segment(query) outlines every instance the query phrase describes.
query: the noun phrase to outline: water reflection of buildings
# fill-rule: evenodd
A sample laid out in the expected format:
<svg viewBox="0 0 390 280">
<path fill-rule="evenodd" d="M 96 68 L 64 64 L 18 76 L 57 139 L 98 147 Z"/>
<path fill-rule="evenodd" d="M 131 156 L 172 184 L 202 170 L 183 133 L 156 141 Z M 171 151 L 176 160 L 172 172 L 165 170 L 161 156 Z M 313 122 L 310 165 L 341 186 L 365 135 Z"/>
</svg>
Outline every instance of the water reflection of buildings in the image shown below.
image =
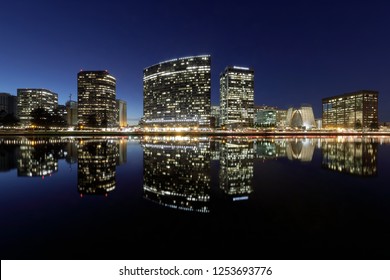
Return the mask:
<svg viewBox="0 0 390 280">
<path fill-rule="evenodd" d="M 238 200 L 247 199 L 249 194 L 253 192 L 254 159 L 254 155 L 253 142 L 243 138 L 229 138 L 222 141 L 220 148 L 220 171 L 219 175 L 220 183 L 220 187 L 227 195 L 231 196 L 233 200 Z"/>
<path fill-rule="evenodd" d="M 46 176 L 58 171 L 58 160 L 68 157 L 66 145 L 71 144 L 72 139 L 68 138 L 53 138 L 45 137 L 37 138 L 17 137 L 13 138 L 13 137 L 0 139 L 0 171 L 6 171 L 17 168 L 17 175 L 22 177 L 27 176 L 27 177 Z"/>
<path fill-rule="evenodd" d="M 344 139 L 332 139 L 330 140 L 324 140 L 321 144 L 322 156 L 322 167 L 326 169 L 349 174 L 363 176 L 373 176 L 377 175 L 377 157 L 378 143 L 371 141 L 373 140 L 356 139 L 352 142 L 348 141 L 344 141 Z"/>
<path fill-rule="evenodd" d="M 124 150 L 125 148 L 120 149 L 120 145 L 119 141 L 107 139 L 81 139 L 78 144 L 78 190 L 81 195 L 90 194 L 101 194 L 105 195 L 114 190 L 116 186 L 116 167 L 118 160 L 120 157 L 119 152 Z"/>
<path fill-rule="evenodd" d="M 258 159 L 266 160 L 271 159 L 277 159 L 282 157 L 286 157 L 287 152 L 286 151 L 287 146 L 285 140 L 265 139 L 261 139 L 259 140 L 255 140 L 254 143 L 254 147 L 255 157 Z"/>
<path fill-rule="evenodd" d="M 314 152 L 317 139 L 301 138 L 296 138 L 292 139 L 262 139 L 255 141 L 254 146 L 255 154 L 256 158 L 264 160 L 273 159 L 283 158 L 287 158 L 290 160 L 298 160 L 304 162 L 309 162 L 312 160 Z"/>
<path fill-rule="evenodd" d="M 19 150 L 19 146 L 14 143 L 6 144 L 3 139 L 0 139 L 0 172 L 6 172 L 11 170 L 17 168 L 17 161 Z"/>
<path fill-rule="evenodd" d="M 30 177 L 43 176 L 47 176 L 52 174 L 58 171 L 58 160 L 65 158 L 66 154 L 65 148 L 65 144 L 59 139 L 53 139 L 45 138 L 39 139 L 27 139 L 20 144 L 19 151 L 19 156 L 17 162 L 17 174 L 22 177 L 25 176 Z"/>
<path fill-rule="evenodd" d="M 297 139 L 297 138 L 292 141 L 288 141 L 287 144 L 286 150 L 287 158 L 290 160 L 299 160 L 303 162 L 311 162 L 312 160 L 315 148 L 315 143 L 313 139 Z"/>
<path fill-rule="evenodd" d="M 144 197 L 162 205 L 183 210 L 202 212 L 209 212 L 210 188 L 210 154 L 209 143 L 207 139 L 179 137 L 146 137 L 141 141 L 144 151 Z"/>
</svg>

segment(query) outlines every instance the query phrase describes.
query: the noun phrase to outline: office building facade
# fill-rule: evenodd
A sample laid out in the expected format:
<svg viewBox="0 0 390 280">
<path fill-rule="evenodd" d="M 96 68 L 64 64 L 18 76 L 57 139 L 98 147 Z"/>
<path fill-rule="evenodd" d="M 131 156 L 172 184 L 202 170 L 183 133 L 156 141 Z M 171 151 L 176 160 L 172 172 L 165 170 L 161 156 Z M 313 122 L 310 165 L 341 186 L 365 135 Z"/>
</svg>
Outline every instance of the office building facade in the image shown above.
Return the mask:
<svg viewBox="0 0 390 280">
<path fill-rule="evenodd" d="M 265 106 L 255 106 L 254 113 L 255 111 L 254 120 L 255 126 L 260 127 L 275 127 L 276 125 L 276 115 L 277 110 L 275 107 Z"/>
<path fill-rule="evenodd" d="M 229 128 L 240 127 L 252 127 L 254 120 L 254 70 L 249 68 L 233 66 L 234 67 L 226 67 L 224 71 L 220 76 L 220 96 L 221 118 L 221 125 Z"/>
<path fill-rule="evenodd" d="M 77 126 L 78 122 L 78 109 L 77 102 L 75 101 L 70 100 L 66 102 L 66 117 L 67 125 L 70 126 Z"/>
<path fill-rule="evenodd" d="M 116 127 L 116 79 L 106 71 L 79 71 L 78 76 L 78 122 L 80 126 L 87 127 L 96 127 L 105 128 Z"/>
<path fill-rule="evenodd" d="M 166 126 L 185 126 L 190 127 L 194 126 L 207 127 L 210 125 L 210 108 L 211 86 L 211 73 L 210 71 L 211 59 L 209 55 L 200 55 L 175 59 L 159 63 L 144 69 L 143 78 L 143 91 L 144 95 L 143 110 L 143 126 L 157 126 L 161 127 Z"/>
<path fill-rule="evenodd" d="M 0 114 L 9 114 L 16 115 L 17 101 L 17 97 L 8 93 L 0 93 Z"/>
<path fill-rule="evenodd" d="M 126 101 L 117 99 L 116 102 L 117 121 L 117 126 L 122 127 L 127 127 L 127 105 Z"/>
<path fill-rule="evenodd" d="M 322 124 L 324 129 L 335 128 L 359 129 L 361 128 L 378 128 L 378 92 L 371 90 L 361 90 L 354 92 L 348 93 L 341 95 L 330 97 L 322 99 Z"/>
<path fill-rule="evenodd" d="M 31 114 L 33 110 L 38 108 L 42 108 L 51 115 L 53 115 L 54 111 L 58 106 L 58 94 L 46 89 L 17 89 L 17 116 L 20 120 L 20 124 L 23 126 L 30 126 L 32 118 Z"/>
</svg>

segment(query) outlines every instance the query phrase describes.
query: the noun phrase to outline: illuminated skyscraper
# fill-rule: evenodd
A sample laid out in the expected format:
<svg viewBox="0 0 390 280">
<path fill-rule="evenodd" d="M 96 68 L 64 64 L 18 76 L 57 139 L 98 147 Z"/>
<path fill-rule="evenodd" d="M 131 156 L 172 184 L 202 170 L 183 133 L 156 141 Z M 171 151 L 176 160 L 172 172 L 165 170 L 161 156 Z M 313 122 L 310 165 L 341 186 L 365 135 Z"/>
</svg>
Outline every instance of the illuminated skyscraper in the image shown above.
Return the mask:
<svg viewBox="0 0 390 280">
<path fill-rule="evenodd" d="M 229 127 L 249 127 L 253 126 L 254 118 L 254 69 L 234 66 L 225 68 L 224 72 L 220 76 L 220 97 L 221 119 L 221 125 Z"/>
<path fill-rule="evenodd" d="M 127 125 L 127 105 L 126 101 L 117 99 L 116 102 L 117 121 L 117 125 L 120 127 L 126 127 Z"/>
<path fill-rule="evenodd" d="M 180 58 L 162 62 L 144 69 L 143 87 L 144 97 L 144 104 L 143 121 L 144 125 L 171 126 L 209 126 L 210 122 L 210 109 L 211 81 L 210 64 L 211 60 L 209 55 L 196 56 Z"/>
<path fill-rule="evenodd" d="M 34 109 L 41 108 L 45 109 L 49 114 L 53 114 L 54 110 L 58 107 L 58 94 L 46 89 L 17 89 L 17 116 L 19 117 L 21 125 L 25 125 L 26 126 L 30 125 L 32 118 L 31 113 Z"/>
<path fill-rule="evenodd" d="M 354 128 L 358 129 L 363 128 L 378 128 L 378 92 L 370 90 L 361 90 L 359 91 L 322 99 L 322 124 L 323 128 Z"/>
<path fill-rule="evenodd" d="M 116 127 L 116 79 L 106 71 L 82 71 L 78 73 L 78 119 L 79 125 L 90 127 Z"/>
</svg>

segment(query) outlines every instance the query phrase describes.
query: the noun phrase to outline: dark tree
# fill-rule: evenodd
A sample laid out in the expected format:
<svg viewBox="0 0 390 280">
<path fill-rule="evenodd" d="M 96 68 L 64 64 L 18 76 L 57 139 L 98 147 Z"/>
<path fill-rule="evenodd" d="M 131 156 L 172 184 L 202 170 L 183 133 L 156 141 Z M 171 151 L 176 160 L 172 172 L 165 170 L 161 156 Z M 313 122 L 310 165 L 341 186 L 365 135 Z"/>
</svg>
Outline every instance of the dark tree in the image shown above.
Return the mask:
<svg viewBox="0 0 390 280">
<path fill-rule="evenodd" d="M 5 126 L 9 126 L 13 127 L 18 125 L 19 123 L 19 119 L 12 114 L 7 114 L 4 116 L 0 117 L 0 124 Z"/>
<path fill-rule="evenodd" d="M 45 129 L 49 127 L 51 123 L 51 115 L 43 108 L 35 108 L 31 113 L 32 120 L 31 123 L 36 126 L 41 127 L 45 127 Z"/>
<path fill-rule="evenodd" d="M 52 125 L 58 127 L 64 127 L 68 124 L 67 123 L 64 117 L 61 115 L 59 110 L 57 109 L 55 109 L 52 117 L 50 122 L 51 122 Z"/>
</svg>

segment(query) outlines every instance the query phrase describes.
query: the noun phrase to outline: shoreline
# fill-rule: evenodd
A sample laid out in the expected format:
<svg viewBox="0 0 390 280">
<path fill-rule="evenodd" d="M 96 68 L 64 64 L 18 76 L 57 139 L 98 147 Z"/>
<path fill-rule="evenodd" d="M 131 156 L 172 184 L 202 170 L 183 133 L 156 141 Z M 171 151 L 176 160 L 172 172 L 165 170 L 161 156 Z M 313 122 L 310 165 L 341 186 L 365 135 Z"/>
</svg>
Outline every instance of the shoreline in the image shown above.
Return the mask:
<svg viewBox="0 0 390 280">
<path fill-rule="evenodd" d="M 210 131 L 198 132 L 200 131 L 178 132 L 157 132 L 133 131 L 131 132 L 127 131 L 125 132 L 119 131 L 47 131 L 41 130 L 43 131 L 0 131 L 0 136 L 65 136 L 69 137 L 76 136 L 254 136 L 273 136 L 271 137 L 280 136 L 356 136 L 390 136 L 390 131 L 376 131 L 354 132 L 317 131 L 286 131 L 282 132 L 276 131 L 256 131 L 246 132 L 230 131 L 226 132 L 220 131 L 214 132 Z"/>
</svg>

